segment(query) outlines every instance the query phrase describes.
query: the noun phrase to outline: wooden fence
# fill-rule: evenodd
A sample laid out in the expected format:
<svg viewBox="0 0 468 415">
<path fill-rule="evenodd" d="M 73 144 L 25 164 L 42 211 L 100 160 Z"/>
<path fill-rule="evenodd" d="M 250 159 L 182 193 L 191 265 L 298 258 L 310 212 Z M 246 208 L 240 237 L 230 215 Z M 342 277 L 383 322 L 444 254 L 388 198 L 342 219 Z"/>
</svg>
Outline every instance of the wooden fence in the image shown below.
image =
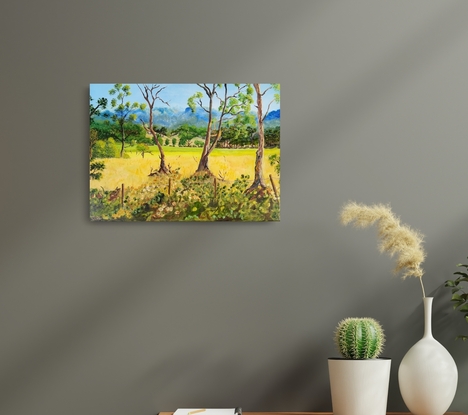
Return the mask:
<svg viewBox="0 0 468 415">
<path fill-rule="evenodd" d="M 117 191 L 120 190 L 120 202 L 122 209 L 124 205 L 125 195 L 125 186 L 123 182 L 120 189 L 116 189 Z M 274 193 L 276 199 L 279 200 L 279 196 L 275 182 L 273 177 L 270 173 L 269 178 L 271 183 L 272 189 Z M 213 177 L 214 197 L 216 200 L 217 196 L 218 186 L 219 180 L 215 177 Z M 168 180 L 167 191 L 169 196 L 171 194 L 172 188 L 173 183 L 172 178 L 169 177 Z"/>
</svg>

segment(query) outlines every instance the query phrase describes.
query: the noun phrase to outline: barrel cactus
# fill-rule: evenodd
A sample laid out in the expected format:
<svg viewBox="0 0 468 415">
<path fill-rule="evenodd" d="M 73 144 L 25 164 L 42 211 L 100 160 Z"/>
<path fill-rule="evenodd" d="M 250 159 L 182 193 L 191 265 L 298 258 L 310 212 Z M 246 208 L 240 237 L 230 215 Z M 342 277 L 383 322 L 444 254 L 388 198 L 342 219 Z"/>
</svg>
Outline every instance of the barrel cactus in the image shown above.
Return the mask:
<svg viewBox="0 0 468 415">
<path fill-rule="evenodd" d="M 346 318 L 338 324 L 335 334 L 335 342 L 339 351 L 345 359 L 369 359 L 376 358 L 381 354 L 385 340 L 383 329 L 379 322 L 372 318 Z"/>
</svg>

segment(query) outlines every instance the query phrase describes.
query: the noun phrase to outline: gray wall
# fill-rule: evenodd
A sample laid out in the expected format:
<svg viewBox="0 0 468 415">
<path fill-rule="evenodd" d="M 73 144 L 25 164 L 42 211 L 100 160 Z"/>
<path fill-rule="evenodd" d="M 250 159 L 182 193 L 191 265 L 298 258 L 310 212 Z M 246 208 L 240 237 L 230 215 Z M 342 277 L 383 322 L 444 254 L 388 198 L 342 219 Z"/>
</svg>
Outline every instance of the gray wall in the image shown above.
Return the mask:
<svg viewBox="0 0 468 415">
<path fill-rule="evenodd" d="M 282 1 L 278 0 L 54 1 L 29 2 L 6 0 L 0 17 L 2 185 L 0 272 L 0 413 L 7 415 L 149 415 L 185 406 L 243 406 L 244 410 L 330 411 L 331 407 L 326 357 L 337 355 L 331 340 L 337 321 L 346 316 L 373 316 L 381 321 L 389 338 L 385 354 L 394 360 L 388 410 L 406 410 L 399 393 L 396 371 L 403 355 L 422 335 L 422 309 L 419 281 L 391 276 L 392 259 L 378 253 L 375 230 L 356 230 L 340 226 L 337 213 L 347 200 L 389 203 L 402 221 L 426 234 L 425 289 L 434 296 L 434 334 L 454 356 L 460 371 L 459 388 L 451 409 L 468 412 L 468 344 L 452 339 L 468 327 L 449 305 L 449 294 L 442 284 L 468 255 L 468 199 L 466 190 L 468 139 L 468 3 L 463 1 Z M 88 221 L 88 114 L 88 84 L 101 82 L 280 82 L 282 87 L 282 222 L 266 224 L 193 223 L 115 224 Z"/>
</svg>

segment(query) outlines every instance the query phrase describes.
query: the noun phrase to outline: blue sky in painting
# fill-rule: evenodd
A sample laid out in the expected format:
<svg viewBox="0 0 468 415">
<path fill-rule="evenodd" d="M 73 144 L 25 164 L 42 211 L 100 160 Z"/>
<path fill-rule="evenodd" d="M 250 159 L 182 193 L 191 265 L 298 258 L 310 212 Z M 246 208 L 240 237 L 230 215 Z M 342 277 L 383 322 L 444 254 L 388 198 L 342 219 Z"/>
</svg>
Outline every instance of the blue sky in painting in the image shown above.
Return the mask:
<svg viewBox="0 0 468 415">
<path fill-rule="evenodd" d="M 167 102 L 175 109 L 182 110 L 187 107 L 187 99 L 196 92 L 203 90 L 195 84 L 158 84 L 167 87 L 159 94 L 162 99 Z M 113 96 L 109 95 L 109 90 L 113 88 L 114 84 L 90 84 L 90 95 L 94 100 L 94 102 L 99 98 L 103 97 L 111 100 Z M 145 103 L 137 84 L 130 84 L 132 95 L 127 99 L 131 102 L 138 102 Z M 268 90 L 263 99 L 265 110 L 268 103 L 273 100 L 274 91 Z M 269 110 L 272 111 L 280 108 L 280 103 L 272 103 Z M 262 92 L 271 85 L 269 84 L 260 84 Z M 228 84 L 229 91 L 233 89 L 233 84 Z M 156 106 L 157 107 L 165 105 L 159 102 Z"/>
</svg>

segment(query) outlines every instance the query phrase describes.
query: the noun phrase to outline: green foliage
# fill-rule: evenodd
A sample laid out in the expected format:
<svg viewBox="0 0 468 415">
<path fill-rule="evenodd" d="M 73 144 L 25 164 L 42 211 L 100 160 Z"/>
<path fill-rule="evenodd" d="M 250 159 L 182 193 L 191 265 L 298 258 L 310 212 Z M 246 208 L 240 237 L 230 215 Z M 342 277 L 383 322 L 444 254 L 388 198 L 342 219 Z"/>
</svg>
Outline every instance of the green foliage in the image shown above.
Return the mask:
<svg viewBox="0 0 468 415">
<path fill-rule="evenodd" d="M 384 332 L 379 322 L 371 318 L 346 318 L 338 324 L 335 334 L 335 342 L 338 350 L 344 358 L 351 359 L 369 359 L 376 358 L 381 354 L 385 340 Z"/>
<path fill-rule="evenodd" d="M 279 203 L 269 194 L 262 194 L 258 191 L 254 194 L 245 194 L 249 184 L 249 176 L 243 175 L 230 185 L 219 181 L 215 188 L 213 176 L 196 175 L 182 180 L 181 184 L 170 197 L 170 201 L 174 203 L 174 207 L 180 212 L 179 220 L 214 221 L 254 221 L 279 220 Z"/>
<path fill-rule="evenodd" d="M 247 121 L 241 123 L 229 121 L 224 124 L 222 131 L 222 135 L 219 143 L 219 147 L 242 147 L 249 146 L 253 147 L 258 145 L 258 134 L 256 126 L 247 123 Z M 264 130 L 265 144 L 266 148 L 280 148 L 280 126 L 272 128 L 268 128 Z"/>
<path fill-rule="evenodd" d="M 125 145 L 130 143 L 130 137 L 145 137 L 144 129 L 139 125 L 135 124 L 136 116 L 133 110 L 140 109 L 145 109 L 147 105 L 136 102 L 125 101 L 131 94 L 130 85 L 116 84 L 109 92 L 110 95 L 115 95 L 116 97 L 111 100 L 111 107 L 113 108 L 114 112 L 111 118 L 114 123 L 110 124 L 112 136 L 121 143 L 120 156 L 124 158 L 124 149 Z"/>
<path fill-rule="evenodd" d="M 197 127 L 193 125 L 183 124 L 173 131 L 173 133 L 179 135 L 179 146 L 186 146 L 188 141 L 196 137 L 204 137 L 206 134 L 206 128 L 201 127 Z"/>
<path fill-rule="evenodd" d="M 467 282 L 468 284 L 468 264 L 458 264 L 457 267 L 465 268 L 464 272 L 458 271 L 453 274 L 459 276 L 453 280 L 447 280 L 445 283 L 445 287 L 451 288 L 452 294 L 451 300 L 454 304 L 453 307 L 459 311 L 464 315 L 464 319 L 468 324 L 468 294 L 466 291 L 468 287 Z M 456 338 L 464 341 L 468 339 L 468 335 L 458 335 Z"/>
<path fill-rule="evenodd" d="M 250 180 L 248 176 L 242 176 L 237 180 L 230 184 L 215 180 L 211 175 L 195 175 L 188 178 L 180 179 L 176 174 L 169 176 L 155 176 L 153 183 L 137 188 L 128 188 L 124 198 L 123 209 L 119 203 L 120 197 L 117 189 L 110 191 L 99 190 L 93 189 L 90 194 L 91 220 L 135 221 L 270 221 L 279 220 L 279 203 L 269 192 L 261 191 L 246 193 Z M 170 193 L 168 183 L 170 178 L 173 187 Z"/>
<path fill-rule="evenodd" d="M 110 137 L 112 137 L 114 133 L 113 130 L 111 123 L 107 120 L 106 120 L 102 122 L 94 122 L 91 126 L 91 131 L 95 131 L 95 132 L 97 136 L 97 140 L 106 140 Z"/>
<path fill-rule="evenodd" d="M 115 95 L 116 97 L 111 100 L 111 105 L 115 112 L 118 113 L 117 118 L 125 114 L 125 117 L 132 115 L 130 110 L 139 108 L 144 109 L 146 108 L 146 104 L 142 104 L 135 102 L 125 101 L 125 99 L 131 95 L 130 86 L 131 85 L 115 84 L 113 88 L 109 92 L 110 95 Z"/>
<path fill-rule="evenodd" d="M 160 126 L 154 125 L 153 128 L 154 131 L 159 134 L 167 136 L 168 134 L 169 136 L 169 131 L 167 127 L 163 126 Z"/>
<path fill-rule="evenodd" d="M 281 102 L 280 101 L 280 84 L 271 84 L 272 87 L 275 92 L 274 97 L 274 101 L 277 103 Z"/>
<path fill-rule="evenodd" d="M 100 132 L 96 125 L 94 121 L 94 117 L 100 115 L 102 109 L 106 108 L 108 102 L 106 98 L 99 98 L 97 101 L 97 105 L 93 105 L 93 99 L 90 95 L 89 113 L 90 121 L 89 149 L 90 167 L 90 179 L 98 180 L 102 177 L 102 173 L 105 168 L 105 164 L 101 161 L 97 161 L 93 160 L 97 157 L 94 153 L 95 147 L 100 138 Z"/>
<path fill-rule="evenodd" d="M 115 141 L 112 137 L 105 140 L 98 140 L 95 144 L 93 148 L 93 158 L 115 158 L 118 154 Z"/>
<path fill-rule="evenodd" d="M 97 105 L 92 105 L 93 100 L 94 99 L 90 96 L 89 112 L 90 120 L 90 125 L 94 122 L 94 118 L 95 116 L 99 116 L 101 114 L 101 110 L 106 108 L 108 101 L 106 98 L 99 98 L 97 101 Z"/>
<path fill-rule="evenodd" d="M 151 149 L 149 145 L 144 143 L 141 143 L 136 145 L 135 150 L 137 153 L 141 154 L 142 158 L 144 158 L 145 154 L 152 154 Z"/>
<path fill-rule="evenodd" d="M 268 157 L 268 158 L 270 165 L 274 167 L 275 172 L 279 175 L 280 173 L 280 155 L 278 154 L 273 154 Z"/>
<path fill-rule="evenodd" d="M 120 189 L 116 188 L 115 190 L 106 190 L 90 189 L 90 216 L 91 220 L 99 221 L 100 220 L 108 220 L 112 218 L 112 215 L 116 213 L 119 209 L 121 201 L 120 200 Z"/>
<path fill-rule="evenodd" d="M 100 180 L 102 176 L 102 173 L 105 168 L 105 164 L 103 162 L 97 161 L 90 161 L 90 179 L 96 180 Z"/>
<path fill-rule="evenodd" d="M 224 96 L 221 94 L 217 95 L 219 99 L 218 111 L 237 117 L 242 118 L 248 117 L 251 123 L 254 117 L 250 118 L 250 109 L 254 101 L 253 97 L 254 89 L 250 84 L 241 85 L 243 84 L 233 84 L 238 90 L 231 95 L 228 95 L 227 90 L 227 84 L 220 84 L 220 89 L 224 87 Z"/>
<path fill-rule="evenodd" d="M 203 97 L 203 93 L 199 91 L 195 93 L 195 94 L 188 98 L 188 102 L 187 103 L 190 108 L 193 111 L 191 112 L 195 112 L 196 108 L 197 105 L 201 105 L 201 100 Z"/>
<path fill-rule="evenodd" d="M 265 137 L 265 147 L 270 147 L 268 148 L 276 147 L 280 147 L 280 128 L 278 125 L 277 127 L 265 129 L 264 135 Z"/>
<path fill-rule="evenodd" d="M 220 138 L 223 126 L 225 121 L 230 120 L 237 124 L 245 123 L 246 118 L 253 120 L 253 116 L 250 115 L 250 107 L 253 102 L 253 87 L 249 84 L 234 84 L 234 91 L 228 91 L 228 84 L 196 84 L 204 91 L 204 95 L 200 92 L 197 92 L 192 96 L 188 98 L 188 105 L 194 113 L 197 105 L 209 114 L 209 120 L 207 124 L 207 131 L 211 131 L 216 134 L 209 136 L 205 135 L 204 150 L 200 157 L 199 167 L 208 170 L 208 158 L 210 154 L 217 145 Z M 219 113 L 215 120 L 212 106 L 217 104 Z M 209 98 L 207 107 L 203 105 L 202 98 L 205 95 Z"/>
<path fill-rule="evenodd" d="M 152 197 L 149 201 L 142 204 L 138 206 L 132 211 L 132 215 L 135 220 L 140 221 L 146 221 L 152 213 L 152 206 L 159 205 L 164 201 L 165 195 L 158 191 L 155 196 Z"/>
<path fill-rule="evenodd" d="M 93 149 L 97 142 L 99 138 L 98 137 L 97 131 L 94 129 L 90 129 L 90 134 L 89 139 L 90 137 L 89 150 L 89 156 L 91 160 L 94 158 L 93 155 Z"/>
<path fill-rule="evenodd" d="M 244 119 L 245 122 L 239 123 L 230 121 L 225 124 L 222 131 L 222 135 L 218 146 L 225 147 L 236 147 L 253 146 L 254 144 L 258 144 L 258 135 L 255 134 L 257 130 L 255 126 L 249 123 L 251 119 Z"/>
</svg>

